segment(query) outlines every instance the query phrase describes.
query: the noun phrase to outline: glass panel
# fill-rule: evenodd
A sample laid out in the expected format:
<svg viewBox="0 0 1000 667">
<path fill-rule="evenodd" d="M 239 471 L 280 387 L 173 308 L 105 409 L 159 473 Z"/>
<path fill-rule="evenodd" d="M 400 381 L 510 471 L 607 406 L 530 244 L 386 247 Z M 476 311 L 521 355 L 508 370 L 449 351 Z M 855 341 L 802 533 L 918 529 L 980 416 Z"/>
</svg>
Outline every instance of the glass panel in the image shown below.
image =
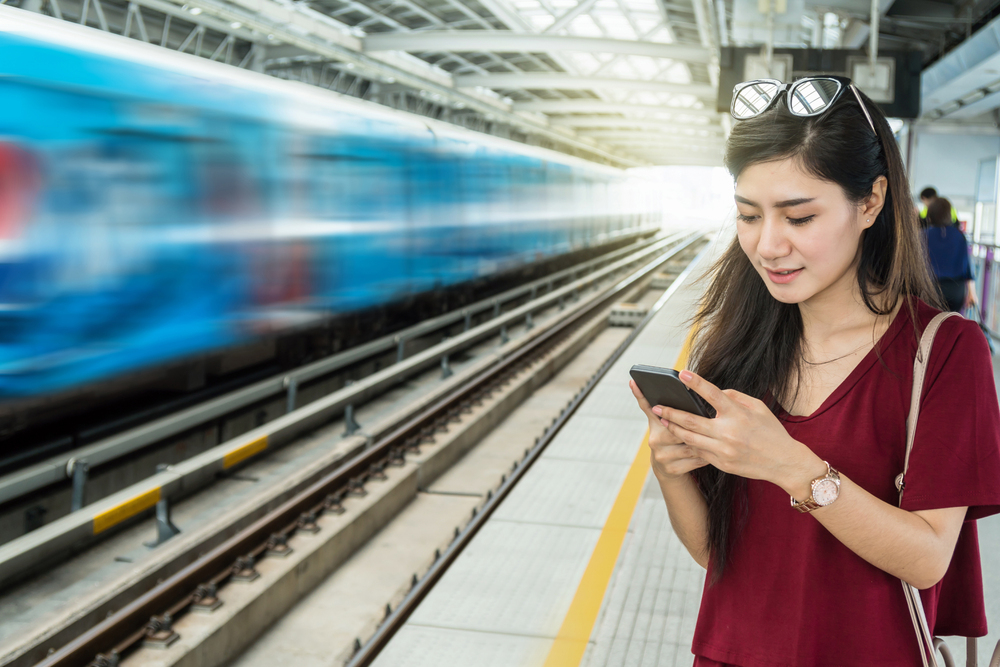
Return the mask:
<svg viewBox="0 0 1000 667">
<path fill-rule="evenodd" d="M 746 119 L 759 114 L 768 107 L 778 91 L 778 85 L 773 83 L 761 82 L 748 85 L 739 91 L 733 105 L 733 116 L 738 119 Z"/>
<path fill-rule="evenodd" d="M 975 243 L 990 242 L 993 238 L 997 206 L 997 166 L 998 158 L 994 157 L 979 160 L 976 189 L 976 214 L 972 222 L 971 237 Z"/>
<path fill-rule="evenodd" d="M 795 85 L 790 93 L 790 107 L 793 114 L 801 116 L 807 116 L 819 114 L 829 106 L 835 98 L 841 86 L 840 82 L 833 79 L 813 79 L 801 82 Z"/>
</svg>

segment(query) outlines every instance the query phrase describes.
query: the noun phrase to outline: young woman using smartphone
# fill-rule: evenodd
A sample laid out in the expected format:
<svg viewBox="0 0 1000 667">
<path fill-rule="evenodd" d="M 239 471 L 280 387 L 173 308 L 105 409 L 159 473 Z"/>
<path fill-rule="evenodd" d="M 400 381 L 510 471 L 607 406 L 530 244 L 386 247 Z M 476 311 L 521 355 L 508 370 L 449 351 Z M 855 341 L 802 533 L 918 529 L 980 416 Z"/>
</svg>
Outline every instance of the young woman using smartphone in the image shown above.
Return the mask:
<svg viewBox="0 0 1000 667">
<path fill-rule="evenodd" d="M 922 330 L 939 310 L 899 152 L 883 113 L 845 78 L 815 77 L 787 86 L 771 80 L 737 85 L 725 162 L 735 181 L 737 237 L 715 265 L 698 313 L 691 369 L 680 378 L 718 411 L 713 420 L 647 403 L 633 383 L 632 390 L 649 421 L 652 465 L 675 531 L 697 562 L 709 569 L 692 647 L 698 667 L 912 667 L 922 662 L 899 578 L 921 589 L 931 629 L 938 634 L 985 635 L 986 625 L 975 520 L 1000 511 L 1000 414 L 987 344 L 975 323 L 952 316 L 941 325 L 930 356 L 902 509 L 893 480 L 903 469 L 914 357 Z"/>
</svg>

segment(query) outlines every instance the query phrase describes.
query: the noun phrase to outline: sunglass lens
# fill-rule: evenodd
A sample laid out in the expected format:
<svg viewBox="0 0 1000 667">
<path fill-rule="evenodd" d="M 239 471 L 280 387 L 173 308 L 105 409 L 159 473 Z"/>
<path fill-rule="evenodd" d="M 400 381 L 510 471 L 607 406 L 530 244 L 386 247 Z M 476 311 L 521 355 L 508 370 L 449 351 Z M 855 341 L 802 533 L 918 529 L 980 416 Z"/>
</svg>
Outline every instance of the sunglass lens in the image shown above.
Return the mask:
<svg viewBox="0 0 1000 667">
<path fill-rule="evenodd" d="M 801 116 L 809 116 L 818 114 L 825 110 L 832 103 L 841 87 L 841 83 L 834 79 L 820 78 L 807 80 L 795 85 L 789 92 L 790 107 L 793 114 Z"/>
<path fill-rule="evenodd" d="M 732 114 L 738 120 L 746 119 L 757 115 L 767 108 L 777 93 L 779 86 L 773 83 L 765 82 L 756 82 L 742 88 L 738 93 L 733 103 Z"/>
</svg>

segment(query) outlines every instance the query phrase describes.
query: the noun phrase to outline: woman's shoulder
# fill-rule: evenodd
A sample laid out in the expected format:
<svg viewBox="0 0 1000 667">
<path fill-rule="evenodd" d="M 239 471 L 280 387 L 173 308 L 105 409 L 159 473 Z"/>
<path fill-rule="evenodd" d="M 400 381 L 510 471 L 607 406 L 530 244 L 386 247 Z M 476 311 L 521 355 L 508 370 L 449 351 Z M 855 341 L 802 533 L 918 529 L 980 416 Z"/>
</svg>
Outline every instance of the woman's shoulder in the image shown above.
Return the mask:
<svg viewBox="0 0 1000 667">
<path fill-rule="evenodd" d="M 939 328 L 933 344 L 933 353 L 942 350 L 957 350 L 960 356 L 969 356 L 976 359 L 984 359 L 989 360 L 990 356 L 989 348 L 985 338 L 977 323 L 958 314 L 944 319 Z M 915 304 L 916 334 L 922 334 L 933 319 L 943 311 L 936 308 L 919 299 L 914 299 Z"/>
</svg>

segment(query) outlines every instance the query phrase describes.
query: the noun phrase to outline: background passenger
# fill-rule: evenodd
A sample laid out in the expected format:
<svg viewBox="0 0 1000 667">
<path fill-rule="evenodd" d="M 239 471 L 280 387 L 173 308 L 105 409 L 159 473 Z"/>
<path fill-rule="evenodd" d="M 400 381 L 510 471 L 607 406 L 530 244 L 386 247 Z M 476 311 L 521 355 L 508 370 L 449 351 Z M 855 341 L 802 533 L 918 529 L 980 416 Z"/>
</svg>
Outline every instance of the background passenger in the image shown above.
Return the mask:
<svg viewBox="0 0 1000 667">
<path fill-rule="evenodd" d="M 931 187 L 926 187 L 919 194 L 920 204 L 919 214 L 921 225 L 925 227 L 927 226 L 927 214 L 929 206 L 938 196 L 935 188 Z"/>
<path fill-rule="evenodd" d="M 931 268 L 949 310 L 961 312 L 971 303 L 975 303 L 975 285 L 971 271 L 968 246 L 965 236 L 958 228 L 951 224 L 951 204 L 946 198 L 937 198 L 928 206 L 927 217 L 929 225 L 924 231 Z"/>
<path fill-rule="evenodd" d="M 927 215 L 930 204 L 938 198 L 938 194 L 935 188 L 931 187 L 927 187 L 922 190 L 919 197 L 920 197 L 921 206 L 919 210 L 919 215 L 921 226 L 925 227 L 929 225 Z M 951 206 L 950 211 L 951 224 L 957 225 L 959 222 L 957 211 Z"/>
<path fill-rule="evenodd" d="M 647 403 L 633 382 L 632 391 L 648 419 L 652 466 L 676 534 L 697 562 L 708 569 L 693 645 L 696 666 L 782 667 L 913 667 L 922 661 L 900 579 L 920 588 L 932 632 L 985 636 L 986 622 L 975 520 L 1000 511 L 1000 414 L 987 344 L 974 322 L 954 317 L 943 322 L 931 352 L 902 508 L 893 481 L 903 468 L 913 365 L 920 333 L 936 314 L 937 291 L 924 258 L 903 164 L 889 125 L 877 106 L 842 78 L 795 82 L 824 89 L 791 91 L 757 82 L 742 108 L 734 98 L 735 123 L 727 143 L 725 162 L 736 183 L 737 236 L 716 264 L 699 308 L 692 358 L 697 373 L 684 370 L 679 377 L 718 411 L 714 420 Z M 804 108 L 802 100 L 826 102 L 826 109 Z"/>
</svg>

